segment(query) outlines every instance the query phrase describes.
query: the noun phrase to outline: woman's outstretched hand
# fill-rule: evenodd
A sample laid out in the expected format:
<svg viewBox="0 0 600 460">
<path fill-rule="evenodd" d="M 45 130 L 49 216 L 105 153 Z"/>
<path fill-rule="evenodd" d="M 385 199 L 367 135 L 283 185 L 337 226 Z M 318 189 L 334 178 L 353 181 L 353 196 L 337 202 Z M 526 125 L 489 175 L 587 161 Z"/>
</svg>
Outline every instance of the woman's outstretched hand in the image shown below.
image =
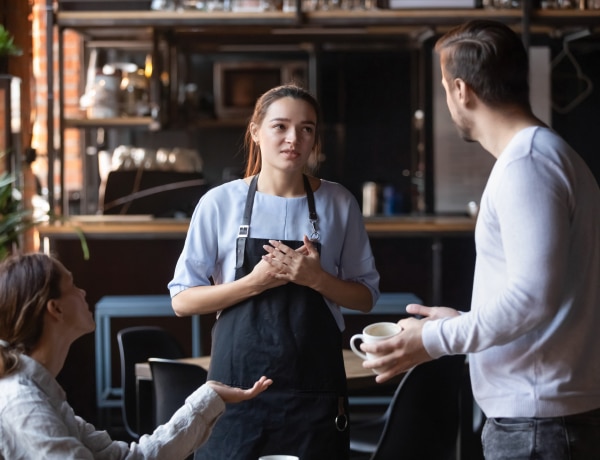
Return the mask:
<svg viewBox="0 0 600 460">
<path fill-rule="evenodd" d="M 223 400 L 226 403 L 236 403 L 254 398 L 259 394 L 266 390 L 273 382 L 272 380 L 264 376 L 263 376 L 257 381 L 256 381 L 253 387 L 245 390 L 240 388 L 232 387 L 216 381 L 210 380 L 206 382 Z"/>
</svg>

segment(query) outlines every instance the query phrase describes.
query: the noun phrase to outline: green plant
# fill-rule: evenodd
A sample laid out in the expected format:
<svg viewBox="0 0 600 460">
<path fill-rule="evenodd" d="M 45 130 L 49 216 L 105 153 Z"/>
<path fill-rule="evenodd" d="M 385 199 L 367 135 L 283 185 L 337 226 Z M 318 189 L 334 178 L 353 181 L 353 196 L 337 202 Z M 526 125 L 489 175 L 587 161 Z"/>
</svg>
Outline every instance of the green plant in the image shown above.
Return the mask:
<svg viewBox="0 0 600 460">
<path fill-rule="evenodd" d="M 0 176 L 0 260 L 2 260 L 20 247 L 20 238 L 26 231 L 43 222 L 51 220 L 51 211 L 45 215 L 36 217 L 32 211 L 24 208 L 22 204 L 22 194 L 14 185 L 15 177 L 7 172 L 3 172 Z M 84 260 L 89 260 L 89 250 L 85 236 L 81 229 L 75 226 L 74 230 L 80 241 L 83 254 Z"/>
<path fill-rule="evenodd" d="M 19 190 L 14 187 L 15 178 L 7 172 L 3 172 L 0 176 L 0 260 L 4 259 L 6 256 L 12 252 L 14 247 L 18 247 L 20 236 L 28 229 L 32 227 L 35 223 L 32 219 L 32 212 L 23 208 L 21 204 L 21 194 Z"/>
<path fill-rule="evenodd" d="M 14 38 L 10 32 L 4 28 L 4 26 L 0 25 L 0 55 L 9 55 L 18 56 L 22 54 L 22 50 L 18 46 L 14 44 Z"/>
</svg>

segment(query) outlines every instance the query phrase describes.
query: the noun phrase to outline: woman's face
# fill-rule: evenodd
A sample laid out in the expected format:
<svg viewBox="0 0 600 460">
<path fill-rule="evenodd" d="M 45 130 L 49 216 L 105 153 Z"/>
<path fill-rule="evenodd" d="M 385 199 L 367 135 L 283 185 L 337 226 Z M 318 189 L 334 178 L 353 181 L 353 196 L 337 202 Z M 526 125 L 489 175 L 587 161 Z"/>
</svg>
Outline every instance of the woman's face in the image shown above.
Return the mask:
<svg viewBox="0 0 600 460">
<path fill-rule="evenodd" d="M 59 298 L 53 300 L 59 304 L 66 324 L 69 329 L 68 334 L 74 334 L 74 339 L 91 332 L 95 330 L 95 324 L 93 316 L 85 299 L 86 293 L 83 289 L 78 288 L 74 283 L 72 275 L 62 264 L 58 263 L 61 274 L 60 285 L 60 290 L 61 294 Z"/>
<path fill-rule="evenodd" d="M 308 161 L 315 144 L 317 116 L 311 105 L 306 101 L 289 97 L 284 97 L 272 103 L 267 110 L 265 117 L 260 126 L 253 124 L 251 128 L 253 140 L 258 143 L 261 151 L 262 161 L 262 170 L 272 168 L 284 171 L 290 171 L 303 170 Z"/>
</svg>

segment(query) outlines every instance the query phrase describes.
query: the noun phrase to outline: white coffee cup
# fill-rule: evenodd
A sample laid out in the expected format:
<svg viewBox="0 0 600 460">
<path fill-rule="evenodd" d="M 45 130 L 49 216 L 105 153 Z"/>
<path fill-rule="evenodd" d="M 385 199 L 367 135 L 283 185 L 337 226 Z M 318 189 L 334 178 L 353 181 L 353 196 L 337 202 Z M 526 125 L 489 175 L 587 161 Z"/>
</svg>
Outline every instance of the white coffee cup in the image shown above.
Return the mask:
<svg viewBox="0 0 600 460">
<path fill-rule="evenodd" d="M 299 457 L 290 455 L 266 455 L 268 456 L 263 456 L 259 457 L 259 460 L 299 460 Z"/>
<path fill-rule="evenodd" d="M 391 322 L 379 322 L 368 325 L 364 328 L 362 333 L 353 335 L 350 340 L 350 347 L 355 354 L 364 360 L 376 359 L 375 355 L 368 353 L 365 354 L 355 343 L 356 341 L 361 340 L 366 343 L 373 343 L 388 339 L 402 331 L 402 329 L 398 324 Z M 379 373 L 376 368 L 372 370 L 375 374 Z"/>
</svg>

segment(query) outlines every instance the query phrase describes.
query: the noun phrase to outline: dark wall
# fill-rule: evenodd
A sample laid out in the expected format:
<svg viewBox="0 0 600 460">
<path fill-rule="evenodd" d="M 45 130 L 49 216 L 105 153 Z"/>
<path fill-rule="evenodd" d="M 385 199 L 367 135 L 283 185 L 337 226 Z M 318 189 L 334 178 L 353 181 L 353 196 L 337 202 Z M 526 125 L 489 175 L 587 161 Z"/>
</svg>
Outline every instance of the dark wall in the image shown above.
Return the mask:
<svg viewBox="0 0 600 460">
<path fill-rule="evenodd" d="M 551 43 L 554 61 L 552 81 L 553 115 L 553 126 L 585 160 L 600 184 L 600 150 L 598 146 L 598 129 L 600 121 L 600 36 L 595 35 L 568 42 L 565 49 L 562 40 L 554 39 Z"/>
<path fill-rule="evenodd" d="M 471 296 L 475 257 L 474 240 L 472 236 L 463 236 L 459 237 L 445 237 L 436 242 L 431 238 L 418 237 L 412 238 L 372 238 L 371 243 L 377 267 L 381 275 L 380 288 L 382 292 L 411 292 L 421 298 L 426 305 L 431 305 L 433 292 L 433 244 L 439 244 L 442 256 L 441 271 L 442 275 L 441 300 L 444 305 L 466 311 L 470 309 Z"/>
<path fill-rule="evenodd" d="M 321 58 L 321 82 L 319 95 L 325 122 L 324 152 L 327 157 L 318 172 L 322 177 L 342 183 L 361 201 L 361 190 L 363 182 L 370 181 L 392 185 L 408 194 L 408 179 L 402 172 L 412 170 L 411 157 L 411 55 L 409 49 L 399 49 L 355 52 L 341 51 L 322 53 Z M 405 206 L 404 211 L 410 210 Z"/>
</svg>

